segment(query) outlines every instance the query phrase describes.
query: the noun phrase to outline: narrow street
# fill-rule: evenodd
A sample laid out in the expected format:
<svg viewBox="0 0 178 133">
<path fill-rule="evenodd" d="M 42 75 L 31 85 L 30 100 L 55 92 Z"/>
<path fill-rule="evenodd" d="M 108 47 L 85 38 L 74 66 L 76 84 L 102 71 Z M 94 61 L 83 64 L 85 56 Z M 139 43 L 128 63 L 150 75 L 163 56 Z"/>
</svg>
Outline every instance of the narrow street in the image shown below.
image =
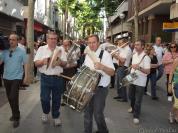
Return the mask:
<svg viewBox="0 0 178 133">
<path fill-rule="evenodd" d="M 178 133 L 178 128 L 177 124 L 169 124 L 168 118 L 168 114 L 170 107 L 170 103 L 167 102 L 167 99 L 165 89 L 163 89 L 164 85 L 163 78 L 158 85 L 158 89 L 159 101 L 153 101 L 150 96 L 144 96 L 141 118 L 141 124 L 135 126 L 132 121 L 132 115 L 127 112 L 129 105 L 128 103 L 121 103 L 113 99 L 114 95 L 115 97 L 116 90 L 112 89 L 109 90 L 109 94 L 107 100 L 106 108 L 105 112 L 106 120 L 110 133 L 153 133 L 151 132 L 158 133 Z M 61 108 L 61 112 L 62 126 L 58 127 L 54 127 L 52 119 L 50 117 L 50 122 L 46 124 L 43 124 L 40 119 L 41 115 L 41 108 L 39 94 L 39 83 L 31 85 L 27 90 L 21 90 L 20 93 L 21 120 L 19 128 L 15 129 L 14 130 L 9 119 L 10 115 L 11 115 L 9 106 L 6 102 L 0 109 L 0 125 L 1 133 L 59 133 L 83 133 L 83 113 L 76 112 L 65 106 Z M 96 125 L 94 125 L 94 132 L 96 129 Z"/>
</svg>

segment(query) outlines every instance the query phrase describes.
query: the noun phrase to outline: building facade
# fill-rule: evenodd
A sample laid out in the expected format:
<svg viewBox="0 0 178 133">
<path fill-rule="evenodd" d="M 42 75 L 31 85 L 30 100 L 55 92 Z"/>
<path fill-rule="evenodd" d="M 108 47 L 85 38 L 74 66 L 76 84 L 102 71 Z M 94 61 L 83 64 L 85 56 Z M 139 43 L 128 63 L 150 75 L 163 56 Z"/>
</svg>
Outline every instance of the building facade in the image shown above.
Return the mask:
<svg viewBox="0 0 178 133">
<path fill-rule="evenodd" d="M 157 36 L 161 36 L 163 41 L 166 42 L 170 42 L 174 39 L 173 34 L 175 34 L 171 32 L 167 32 L 163 31 L 163 23 L 166 22 L 170 22 L 170 9 L 172 2 L 172 0 L 140 0 L 138 5 L 139 9 L 138 18 L 139 16 L 139 38 L 145 39 L 147 43 L 148 42 L 154 42 L 155 37 Z M 132 31 L 134 31 L 134 5 L 133 0 L 128 0 L 128 22 L 132 23 Z"/>
<path fill-rule="evenodd" d="M 110 19 L 108 20 L 110 24 L 108 26 L 106 31 L 106 35 L 107 37 L 111 37 L 112 35 L 113 40 L 115 39 L 117 35 L 120 35 L 126 32 L 130 32 L 131 34 L 131 23 L 129 22 L 127 22 L 128 16 L 128 0 L 124 0 L 118 7 L 116 10 L 116 11 L 115 15 L 114 15 L 108 18 Z"/>
<path fill-rule="evenodd" d="M 0 3 L 0 32 L 4 34 L 5 35 L 9 35 L 10 33 L 14 31 L 18 33 L 16 34 L 21 34 L 25 35 L 26 31 L 26 26 L 28 19 L 27 20 L 28 10 L 28 0 L 1 0 Z M 35 34 L 41 34 L 45 33 L 48 29 L 58 29 L 58 19 L 57 17 L 58 11 L 55 4 L 54 0 L 36 0 L 35 4 L 34 15 L 34 26 Z"/>
</svg>

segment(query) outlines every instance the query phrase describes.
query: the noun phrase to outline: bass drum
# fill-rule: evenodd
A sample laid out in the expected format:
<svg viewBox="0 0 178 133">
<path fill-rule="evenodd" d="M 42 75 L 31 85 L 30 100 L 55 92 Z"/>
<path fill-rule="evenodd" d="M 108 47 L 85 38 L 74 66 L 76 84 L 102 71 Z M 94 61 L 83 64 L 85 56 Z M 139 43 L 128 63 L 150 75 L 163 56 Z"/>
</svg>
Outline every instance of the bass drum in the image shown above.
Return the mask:
<svg viewBox="0 0 178 133">
<path fill-rule="evenodd" d="M 73 109 L 79 111 L 79 112 L 83 111 L 83 110 L 89 102 L 94 94 L 98 84 L 100 80 L 100 74 L 97 72 L 92 70 L 88 67 L 86 66 L 82 66 L 77 74 L 73 76 L 71 81 L 69 81 L 67 85 L 66 92 L 64 93 L 63 100 L 64 103 Z"/>
</svg>

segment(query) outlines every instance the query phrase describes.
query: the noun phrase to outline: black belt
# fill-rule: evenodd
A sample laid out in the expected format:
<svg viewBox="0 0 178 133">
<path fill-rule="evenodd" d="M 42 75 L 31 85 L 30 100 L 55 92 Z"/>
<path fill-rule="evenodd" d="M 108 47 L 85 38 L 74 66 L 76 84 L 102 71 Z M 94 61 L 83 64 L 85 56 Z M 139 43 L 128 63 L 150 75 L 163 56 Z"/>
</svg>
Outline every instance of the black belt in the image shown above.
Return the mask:
<svg viewBox="0 0 178 133">
<path fill-rule="evenodd" d="M 43 73 L 41 73 L 42 76 L 53 77 L 60 77 L 57 75 L 47 75 Z"/>
</svg>

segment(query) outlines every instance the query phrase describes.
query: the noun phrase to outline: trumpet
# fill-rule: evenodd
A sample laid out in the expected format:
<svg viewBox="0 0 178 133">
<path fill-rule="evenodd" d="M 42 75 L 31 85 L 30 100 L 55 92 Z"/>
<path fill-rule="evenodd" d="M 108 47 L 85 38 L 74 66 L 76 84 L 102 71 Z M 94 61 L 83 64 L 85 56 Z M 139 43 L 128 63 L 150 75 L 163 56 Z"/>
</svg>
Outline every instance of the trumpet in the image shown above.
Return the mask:
<svg viewBox="0 0 178 133">
<path fill-rule="evenodd" d="M 121 50 L 121 48 L 123 48 L 129 44 L 129 42 L 127 42 L 118 47 L 114 45 L 109 45 L 104 49 L 107 51 L 112 55 L 113 55 Z"/>
</svg>

